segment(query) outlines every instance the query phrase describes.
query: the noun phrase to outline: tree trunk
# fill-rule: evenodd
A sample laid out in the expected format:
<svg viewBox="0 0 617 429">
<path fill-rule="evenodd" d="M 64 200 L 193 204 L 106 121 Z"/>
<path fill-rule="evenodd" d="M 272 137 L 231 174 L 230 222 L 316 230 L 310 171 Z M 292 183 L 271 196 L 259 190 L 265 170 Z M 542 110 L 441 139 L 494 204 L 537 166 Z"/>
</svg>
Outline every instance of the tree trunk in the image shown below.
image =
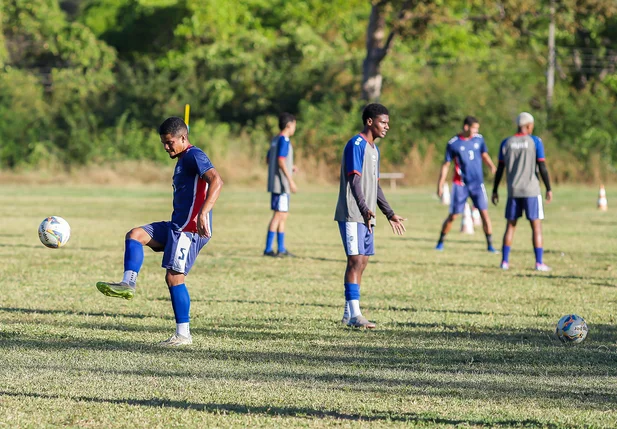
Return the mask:
<svg viewBox="0 0 617 429">
<path fill-rule="evenodd" d="M 382 77 L 380 69 L 381 62 L 386 55 L 388 46 L 393 34 L 389 36 L 385 46 L 382 46 L 384 41 L 385 31 L 385 12 L 383 2 L 372 5 L 371 13 L 367 30 L 366 48 L 367 50 L 365 59 L 363 64 L 362 96 L 365 101 L 378 101 L 381 94 L 382 82 Z"/>
</svg>

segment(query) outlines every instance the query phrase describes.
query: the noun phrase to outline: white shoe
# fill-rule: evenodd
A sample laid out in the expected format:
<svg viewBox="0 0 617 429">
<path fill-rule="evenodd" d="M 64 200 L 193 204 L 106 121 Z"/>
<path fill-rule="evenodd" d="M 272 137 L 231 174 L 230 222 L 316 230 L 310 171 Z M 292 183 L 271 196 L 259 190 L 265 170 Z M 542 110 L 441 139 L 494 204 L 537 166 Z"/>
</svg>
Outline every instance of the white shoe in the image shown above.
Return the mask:
<svg viewBox="0 0 617 429">
<path fill-rule="evenodd" d="M 192 337 L 189 335 L 188 337 L 175 333 L 171 336 L 171 337 L 166 340 L 159 343 L 160 345 L 165 346 L 172 347 L 192 344 Z"/>
<path fill-rule="evenodd" d="M 543 264 L 540 264 L 536 263 L 536 265 L 535 270 L 538 271 L 545 272 L 549 272 L 553 270 L 547 265 L 542 263 Z"/>
</svg>

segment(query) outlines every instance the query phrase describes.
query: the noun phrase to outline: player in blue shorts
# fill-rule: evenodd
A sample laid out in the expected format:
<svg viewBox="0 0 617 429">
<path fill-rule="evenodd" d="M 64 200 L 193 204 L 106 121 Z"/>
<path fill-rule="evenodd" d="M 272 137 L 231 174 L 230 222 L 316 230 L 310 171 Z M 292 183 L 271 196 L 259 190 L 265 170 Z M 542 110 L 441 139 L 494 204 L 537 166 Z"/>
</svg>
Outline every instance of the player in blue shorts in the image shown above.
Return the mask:
<svg viewBox="0 0 617 429">
<path fill-rule="evenodd" d="M 552 200 L 552 192 L 546 164 L 543 143 L 540 138 L 532 134 L 534 129 L 534 119 L 532 115 L 523 111 L 517 118 L 518 132 L 501 143 L 499 155 L 499 165 L 495 178 L 492 199 L 495 206 L 498 202 L 498 186 L 505 170 L 507 175 L 508 197 L 505 213 L 507 225 L 503 240 L 501 268 L 505 270 L 509 269 L 509 255 L 518 219 L 525 212 L 527 218 L 530 222 L 533 234 L 532 238 L 536 261 L 536 271 L 548 271 L 552 270 L 543 261 L 543 246 L 542 223 L 544 212 L 539 179 L 537 175 L 538 170 L 546 188 L 546 200 L 549 204 Z"/>
<path fill-rule="evenodd" d="M 488 211 L 488 199 L 483 180 L 482 161 L 490 168 L 492 175 L 497 170 L 489 155 L 483 136 L 478 133 L 480 125 L 478 120 L 470 115 L 464 119 L 462 132 L 450 139 L 446 147 L 445 159 L 440 172 L 438 183 L 437 193 L 440 199 L 443 193 L 443 189 L 451 162 L 454 161 L 453 189 L 449 214 L 443 223 L 439 240 L 436 246 L 436 250 L 442 251 L 444 247 L 444 240 L 446 235 L 450 230 L 453 222 L 459 214 L 463 212 L 467 199 L 471 198 L 474 205 L 480 212 L 487 243 L 487 250 L 492 253 L 497 253 L 492 244 L 492 226 Z"/>
<path fill-rule="evenodd" d="M 166 269 L 166 280 L 176 321 L 176 333 L 160 344 L 168 346 L 179 346 L 193 343 L 189 327 L 190 297 L 184 281 L 200 251 L 208 242 L 212 235 L 212 210 L 219 196 L 223 182 L 218 173 L 205 153 L 189 143 L 187 126 L 181 118 L 172 117 L 165 120 L 159 127 L 159 133 L 164 149 L 172 159 L 177 159 L 173 177 L 173 211 L 170 221 L 157 222 L 131 229 L 125 236 L 124 275 L 120 283 L 100 282 L 96 284 L 99 291 L 108 296 L 123 298 L 129 300 L 133 298 L 136 287 L 136 281 L 144 259 L 143 246 L 147 246 L 156 252 L 163 252 L 162 267 Z"/>
<path fill-rule="evenodd" d="M 279 124 L 280 134 L 273 139 L 267 156 L 268 168 L 268 190 L 271 194 L 271 207 L 273 215 L 269 224 L 264 255 L 274 257 L 294 257 L 285 247 L 285 227 L 289 209 L 290 194 L 296 192 L 296 185 L 292 176 L 295 171 L 293 148 L 289 138 L 294 135 L 296 128 L 296 120 L 294 116 L 288 113 L 282 113 L 279 117 Z M 275 235 L 277 239 L 278 252 L 274 252 L 273 246 Z"/>
<path fill-rule="evenodd" d="M 379 184 L 379 149 L 375 143 L 376 139 L 385 137 L 389 127 L 389 112 L 382 104 L 368 104 L 362 114 L 364 127 L 363 131 L 350 139 L 344 148 L 341 167 L 339 196 L 334 219 L 339 223 L 339 229 L 347 256 L 347 265 L 344 278 L 345 288 L 345 307 L 342 323 L 354 327 L 372 329 L 376 326 L 361 314 L 359 303 L 362 274 L 368 263 L 369 256 L 374 254 L 374 238 L 375 214 L 377 206 L 387 218 L 395 234 L 402 235 L 405 230 L 402 217 L 396 215 L 389 205 Z"/>
</svg>

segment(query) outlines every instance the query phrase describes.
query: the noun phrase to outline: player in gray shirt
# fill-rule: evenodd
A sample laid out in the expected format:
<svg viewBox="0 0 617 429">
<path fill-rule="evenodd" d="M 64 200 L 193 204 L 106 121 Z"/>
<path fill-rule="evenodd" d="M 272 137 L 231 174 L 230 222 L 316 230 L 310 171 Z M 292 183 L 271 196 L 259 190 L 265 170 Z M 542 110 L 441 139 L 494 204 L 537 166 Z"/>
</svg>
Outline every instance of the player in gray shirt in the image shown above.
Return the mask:
<svg viewBox="0 0 617 429">
<path fill-rule="evenodd" d="M 369 256 L 374 254 L 373 230 L 376 224 L 375 215 L 377 206 L 388 219 L 395 234 L 402 235 L 405 230 L 402 217 L 396 215 L 389 205 L 379 184 L 379 150 L 375 143 L 377 138 L 384 138 L 389 128 L 389 112 L 382 104 L 368 104 L 362 114 L 364 127 L 363 131 L 350 139 L 344 148 L 341 165 L 340 190 L 334 220 L 338 221 L 339 229 L 347 256 L 347 265 L 344 278 L 346 303 L 342 323 L 354 327 L 372 329 L 376 326 L 362 315 L 359 306 L 361 277 L 368 262 Z"/>
<path fill-rule="evenodd" d="M 268 190 L 271 194 L 271 207 L 273 215 L 269 225 L 264 256 L 279 257 L 295 256 L 286 250 L 285 243 L 285 227 L 289 209 L 290 194 L 296 192 L 296 185 L 292 176 L 296 169 L 293 156 L 293 147 L 289 138 L 294 135 L 296 128 L 296 118 L 289 113 L 281 113 L 279 117 L 279 124 L 280 134 L 273 139 L 267 156 L 268 168 Z M 273 246 L 275 235 L 278 243 L 278 252 L 274 253 Z"/>
<path fill-rule="evenodd" d="M 540 138 L 532 134 L 534 127 L 534 119 L 532 115 L 523 111 L 517 118 L 518 132 L 501 143 L 499 155 L 499 165 L 495 178 L 492 201 L 496 205 L 498 201 L 498 187 L 505 169 L 507 175 L 508 197 L 505 214 L 507 225 L 503 240 L 501 268 L 505 270 L 509 269 L 509 256 L 517 221 L 522 216 L 523 210 L 530 222 L 533 234 L 533 243 L 536 259 L 536 271 L 548 271 L 552 270 L 543 261 L 543 245 L 542 226 L 541 222 L 544 217 L 544 212 L 539 179 L 537 174 L 538 170 L 546 187 L 546 200 L 549 204 L 552 199 L 552 194 L 548 172 L 545 163 L 545 157 L 543 143 Z"/>
</svg>

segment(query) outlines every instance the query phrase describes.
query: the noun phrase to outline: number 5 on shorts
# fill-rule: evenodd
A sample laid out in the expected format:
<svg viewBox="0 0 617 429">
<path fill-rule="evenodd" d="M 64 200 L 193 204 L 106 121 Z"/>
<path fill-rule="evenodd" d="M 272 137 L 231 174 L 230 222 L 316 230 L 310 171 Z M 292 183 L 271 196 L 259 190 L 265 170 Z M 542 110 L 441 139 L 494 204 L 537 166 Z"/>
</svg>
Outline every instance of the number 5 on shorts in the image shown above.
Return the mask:
<svg viewBox="0 0 617 429">
<path fill-rule="evenodd" d="M 185 270 L 189 248 L 191 244 L 191 240 L 186 234 L 182 233 L 179 238 L 176 249 L 174 257 L 174 271 L 181 272 L 183 273 Z"/>
</svg>

